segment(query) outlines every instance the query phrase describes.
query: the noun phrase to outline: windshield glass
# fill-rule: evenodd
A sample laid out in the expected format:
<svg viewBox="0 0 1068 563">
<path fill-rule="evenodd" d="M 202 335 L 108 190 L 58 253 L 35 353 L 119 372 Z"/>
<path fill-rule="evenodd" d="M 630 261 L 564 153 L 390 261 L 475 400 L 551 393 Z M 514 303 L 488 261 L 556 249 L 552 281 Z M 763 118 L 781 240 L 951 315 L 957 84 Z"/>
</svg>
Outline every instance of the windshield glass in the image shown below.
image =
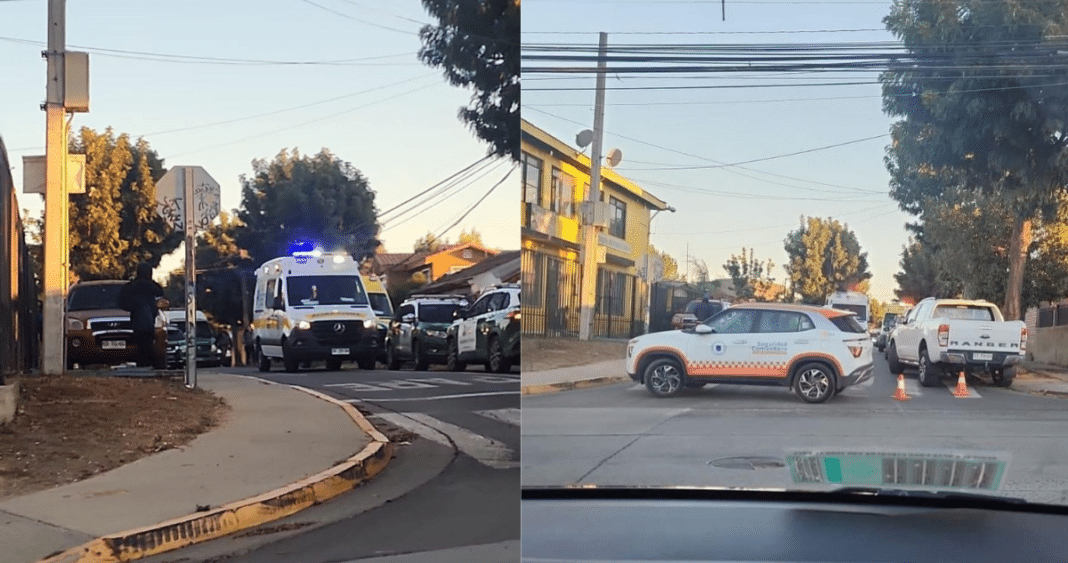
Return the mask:
<svg viewBox="0 0 1068 563">
<path fill-rule="evenodd" d="M 209 323 L 205 321 L 198 321 L 196 324 L 196 338 L 203 339 L 213 338 L 214 334 Z M 185 335 L 185 320 L 183 319 L 171 321 L 171 324 L 180 334 Z"/>
<path fill-rule="evenodd" d="M 68 311 L 75 311 L 105 309 L 118 309 L 118 296 L 123 286 L 119 284 L 109 284 L 107 285 L 77 286 L 71 289 L 68 300 Z"/>
<path fill-rule="evenodd" d="M 387 294 L 381 293 L 369 293 L 368 296 L 371 307 L 377 316 L 384 317 L 389 317 L 393 315 L 393 310 L 391 302 Z"/>
<path fill-rule="evenodd" d="M 423 304 L 419 306 L 419 320 L 423 322 L 436 323 L 451 323 L 454 319 L 453 313 L 462 307 L 458 304 Z"/>
<path fill-rule="evenodd" d="M 523 88 L 520 156 L 523 303 L 524 381 L 557 383 L 562 392 L 523 395 L 523 485 L 724 487 L 810 489 L 839 485 L 971 490 L 974 464 L 985 458 L 1005 473 L 992 492 L 1068 506 L 1068 438 L 1035 431 L 1049 420 L 1068 427 L 1068 235 L 1068 133 L 1068 73 L 1050 68 L 1068 61 L 1068 11 L 1061 2 L 997 0 L 912 0 L 873 2 L 755 2 L 718 5 L 701 2 L 572 2 L 530 2 L 522 9 Z M 704 294 L 734 303 L 691 329 L 678 312 L 694 313 Z M 585 167 L 592 147 L 603 146 L 610 158 L 600 187 Z M 581 202 L 598 201 L 596 241 L 587 238 Z M 825 391 L 799 392 L 804 377 L 827 368 Z M 804 313 L 815 328 L 803 331 L 788 312 Z M 835 455 L 789 453 L 838 447 Z M 879 445 L 878 460 L 855 451 Z"/>
<path fill-rule="evenodd" d="M 286 278 L 288 302 L 293 306 L 340 305 L 363 305 L 368 304 L 368 298 L 364 290 L 359 276 L 335 275 L 337 276 L 291 276 Z"/>
</svg>

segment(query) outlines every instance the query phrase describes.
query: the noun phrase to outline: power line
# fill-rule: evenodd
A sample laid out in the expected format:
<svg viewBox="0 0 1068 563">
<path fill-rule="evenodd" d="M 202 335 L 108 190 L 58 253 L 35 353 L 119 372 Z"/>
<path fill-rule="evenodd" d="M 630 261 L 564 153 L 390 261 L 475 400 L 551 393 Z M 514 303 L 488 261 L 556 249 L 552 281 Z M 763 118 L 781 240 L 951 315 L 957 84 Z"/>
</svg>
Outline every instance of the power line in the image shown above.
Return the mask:
<svg viewBox="0 0 1068 563">
<path fill-rule="evenodd" d="M 454 173 L 425 190 L 398 204 L 393 207 L 378 214 L 380 219 L 408 203 L 456 177 L 479 164 L 488 160 L 493 157 L 487 155 L 466 166 L 462 169 Z"/>
<path fill-rule="evenodd" d="M 659 32 L 653 31 L 622 32 L 614 31 L 611 35 L 741 35 L 786 34 L 827 33 L 867 32 L 888 31 L 884 28 L 861 28 L 857 29 L 828 29 L 806 30 L 774 30 L 752 31 L 663 31 Z M 576 31 L 523 31 L 524 34 L 535 35 L 596 35 L 596 32 Z"/>
<path fill-rule="evenodd" d="M 364 20 L 316 3 L 309 0 L 300 0 L 305 3 L 340 16 L 350 20 L 375 27 L 408 35 L 416 35 L 418 32 L 403 30 Z"/>
<path fill-rule="evenodd" d="M 454 196 L 462 192 L 467 188 L 475 184 L 499 168 L 504 161 L 498 161 L 487 166 L 476 172 L 472 172 L 471 176 L 477 173 L 479 176 L 463 180 L 462 186 L 458 182 L 456 190 L 450 188 L 451 192 L 434 203 L 435 206 L 440 205 Z M 398 221 L 389 222 L 388 228 L 392 228 L 397 227 L 423 215 L 422 211 L 413 213 L 407 217 Z"/>
<path fill-rule="evenodd" d="M 513 163 L 507 173 L 495 184 L 469 209 L 448 227 L 441 231 L 441 232 L 436 238 L 441 239 L 446 233 L 457 225 L 472 212 L 487 198 L 492 194 L 494 190 L 498 187 L 514 172 L 517 167 L 517 163 Z"/>
<path fill-rule="evenodd" d="M 424 199 L 413 204 L 408 208 L 400 211 L 393 217 L 383 222 L 391 226 L 397 226 L 417 216 L 423 211 L 420 207 L 426 206 L 436 198 L 441 198 L 437 203 L 445 201 L 480 179 L 489 172 L 494 165 L 500 163 L 493 163 L 490 156 L 478 161 L 475 165 L 456 174 Z M 483 176 L 473 177 L 481 172 Z M 405 219 L 400 218 L 406 215 L 410 216 Z"/>
</svg>

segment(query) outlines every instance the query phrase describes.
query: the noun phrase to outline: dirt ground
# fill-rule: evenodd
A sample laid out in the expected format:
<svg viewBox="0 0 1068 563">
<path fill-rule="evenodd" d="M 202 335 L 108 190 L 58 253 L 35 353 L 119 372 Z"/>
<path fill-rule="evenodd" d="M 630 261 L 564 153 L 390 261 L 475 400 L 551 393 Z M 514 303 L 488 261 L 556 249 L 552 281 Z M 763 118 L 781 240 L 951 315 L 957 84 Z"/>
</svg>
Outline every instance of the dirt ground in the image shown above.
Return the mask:
<svg viewBox="0 0 1068 563">
<path fill-rule="evenodd" d="M 19 405 L 15 418 L 10 424 L 0 425 L 0 499 L 41 490 L 87 478 L 157 452 L 181 446 L 220 423 L 230 409 L 223 400 L 202 389 L 188 390 L 177 380 L 116 377 L 22 377 Z"/>
<path fill-rule="evenodd" d="M 610 360 L 624 361 L 626 355 L 627 341 L 607 340 L 599 340 L 581 341 L 576 338 L 543 338 L 524 336 L 522 344 L 522 370 L 533 372 L 559 368 L 580 366 Z"/>
</svg>

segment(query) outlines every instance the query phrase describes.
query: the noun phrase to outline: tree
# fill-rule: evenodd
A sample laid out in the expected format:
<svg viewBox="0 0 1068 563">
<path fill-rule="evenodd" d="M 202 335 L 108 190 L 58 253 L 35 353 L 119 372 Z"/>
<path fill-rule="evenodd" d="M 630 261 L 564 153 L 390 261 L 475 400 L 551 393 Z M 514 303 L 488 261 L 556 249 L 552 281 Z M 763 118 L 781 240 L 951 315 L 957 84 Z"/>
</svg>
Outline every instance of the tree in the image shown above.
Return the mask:
<svg viewBox="0 0 1068 563">
<path fill-rule="evenodd" d="M 679 271 L 677 260 L 664 251 L 658 251 L 653 245 L 649 245 L 649 253 L 657 258 L 663 266 L 663 270 L 662 279 L 668 281 L 681 281 L 683 278 Z"/>
<path fill-rule="evenodd" d="M 377 237 L 379 230 L 373 192 L 364 176 L 348 162 L 343 162 L 324 148 L 314 156 L 301 156 L 297 150 L 280 152 L 271 162 L 260 159 L 253 161 L 254 175 L 250 178 L 242 175 L 242 206 L 237 215 L 242 226 L 236 229 L 235 244 L 247 251 L 252 263 L 258 264 L 289 253 L 291 245 L 297 242 L 314 242 L 327 251 L 347 251 L 358 262 L 373 254 L 380 243 Z"/>
<path fill-rule="evenodd" d="M 520 0 L 422 0 L 423 6 L 440 24 L 426 26 L 419 32 L 423 45 L 418 55 L 424 64 L 443 69 L 448 81 L 454 86 L 471 87 L 475 90 L 469 106 L 458 111 L 460 119 L 469 125 L 475 134 L 490 145 L 490 153 L 500 156 L 507 155 L 518 162 L 520 151 Z"/>
<path fill-rule="evenodd" d="M 472 227 L 469 233 L 465 228 L 459 235 L 458 240 L 458 244 L 467 244 L 472 243 L 480 246 L 484 246 L 481 233 Z"/>
<path fill-rule="evenodd" d="M 138 263 L 144 261 L 156 268 L 164 256 L 175 250 L 181 242 L 183 234 L 173 231 L 155 211 L 155 182 L 164 175 L 163 162 L 143 138 L 132 144 L 127 133 L 116 136 L 110 127 L 102 135 L 84 126 L 70 144 L 70 153 L 86 155 L 86 194 L 71 194 L 69 212 L 71 270 L 81 279 L 123 279 L 133 277 Z"/>
<path fill-rule="evenodd" d="M 886 304 L 879 301 L 873 298 L 869 298 L 870 316 L 870 324 L 877 326 L 880 324 L 886 312 L 887 308 Z"/>
<path fill-rule="evenodd" d="M 1011 216 L 1005 253 L 1008 261 L 1004 313 L 1008 319 L 1022 319 L 1021 296 L 1035 219 L 1051 213 L 1068 177 L 1063 161 L 1068 154 L 1068 131 L 1064 126 L 1068 117 L 1068 69 L 1049 65 L 1050 53 L 1057 53 L 1056 38 L 1068 32 L 1068 14 L 1059 1 L 1041 0 L 1023 3 L 1011 0 L 907 0 L 895 3 L 884 23 L 904 43 L 911 56 L 892 64 L 882 76 L 884 112 L 900 119 L 891 128 L 892 143 L 885 161 L 891 176 L 891 195 L 906 212 L 920 215 L 927 200 L 941 198 L 948 189 L 968 196 L 981 194 L 997 200 Z"/>
<path fill-rule="evenodd" d="M 901 271 L 893 276 L 899 287 L 893 291 L 898 299 L 915 303 L 927 297 L 940 296 L 940 285 L 938 279 L 938 268 L 930 249 L 922 243 L 916 240 L 910 240 L 910 244 L 903 248 L 901 261 L 899 263 Z"/>
<path fill-rule="evenodd" d="M 863 252 L 855 235 L 846 225 L 832 219 L 802 218 L 801 226 L 787 235 L 784 246 L 789 258 L 787 270 L 791 286 L 790 293 L 799 295 L 803 303 L 822 304 L 831 293 L 842 290 L 850 290 L 871 277 L 868 267 L 867 254 Z"/>
<path fill-rule="evenodd" d="M 743 247 L 740 255 L 732 255 L 722 267 L 731 277 L 736 295 L 742 299 L 754 299 L 760 301 L 772 301 L 781 297 L 780 292 L 775 287 L 775 281 L 770 275 L 774 265 L 770 259 L 766 261 L 755 259 L 753 249 L 747 249 Z"/>
<path fill-rule="evenodd" d="M 434 234 L 429 232 L 425 235 L 417 239 L 413 246 L 413 252 L 417 253 L 422 252 L 436 252 L 444 245 L 449 245 L 447 239 L 440 239 Z"/>
</svg>

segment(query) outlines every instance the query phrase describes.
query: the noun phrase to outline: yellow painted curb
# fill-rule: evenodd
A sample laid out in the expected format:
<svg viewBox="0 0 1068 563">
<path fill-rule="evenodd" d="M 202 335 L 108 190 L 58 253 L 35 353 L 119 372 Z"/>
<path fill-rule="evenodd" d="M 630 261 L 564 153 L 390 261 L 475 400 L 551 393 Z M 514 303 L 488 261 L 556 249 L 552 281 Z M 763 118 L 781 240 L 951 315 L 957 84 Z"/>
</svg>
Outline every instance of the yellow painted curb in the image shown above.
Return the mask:
<svg viewBox="0 0 1068 563">
<path fill-rule="evenodd" d="M 183 517 L 158 524 L 102 537 L 43 560 L 37 563 L 114 563 L 134 560 L 163 553 L 251 528 L 291 515 L 351 490 L 371 479 L 385 468 L 393 457 L 394 447 L 387 437 L 373 427 L 359 411 L 347 403 L 305 388 L 287 385 L 339 406 L 344 409 L 358 426 L 372 438 L 372 442 L 361 451 L 340 464 L 303 480 L 258 496 L 238 501 L 212 510 Z"/>
<path fill-rule="evenodd" d="M 603 386 L 631 381 L 630 376 L 610 376 L 591 379 L 564 382 L 549 384 L 523 386 L 520 392 L 524 395 L 543 394 L 594 387 Z"/>
</svg>

